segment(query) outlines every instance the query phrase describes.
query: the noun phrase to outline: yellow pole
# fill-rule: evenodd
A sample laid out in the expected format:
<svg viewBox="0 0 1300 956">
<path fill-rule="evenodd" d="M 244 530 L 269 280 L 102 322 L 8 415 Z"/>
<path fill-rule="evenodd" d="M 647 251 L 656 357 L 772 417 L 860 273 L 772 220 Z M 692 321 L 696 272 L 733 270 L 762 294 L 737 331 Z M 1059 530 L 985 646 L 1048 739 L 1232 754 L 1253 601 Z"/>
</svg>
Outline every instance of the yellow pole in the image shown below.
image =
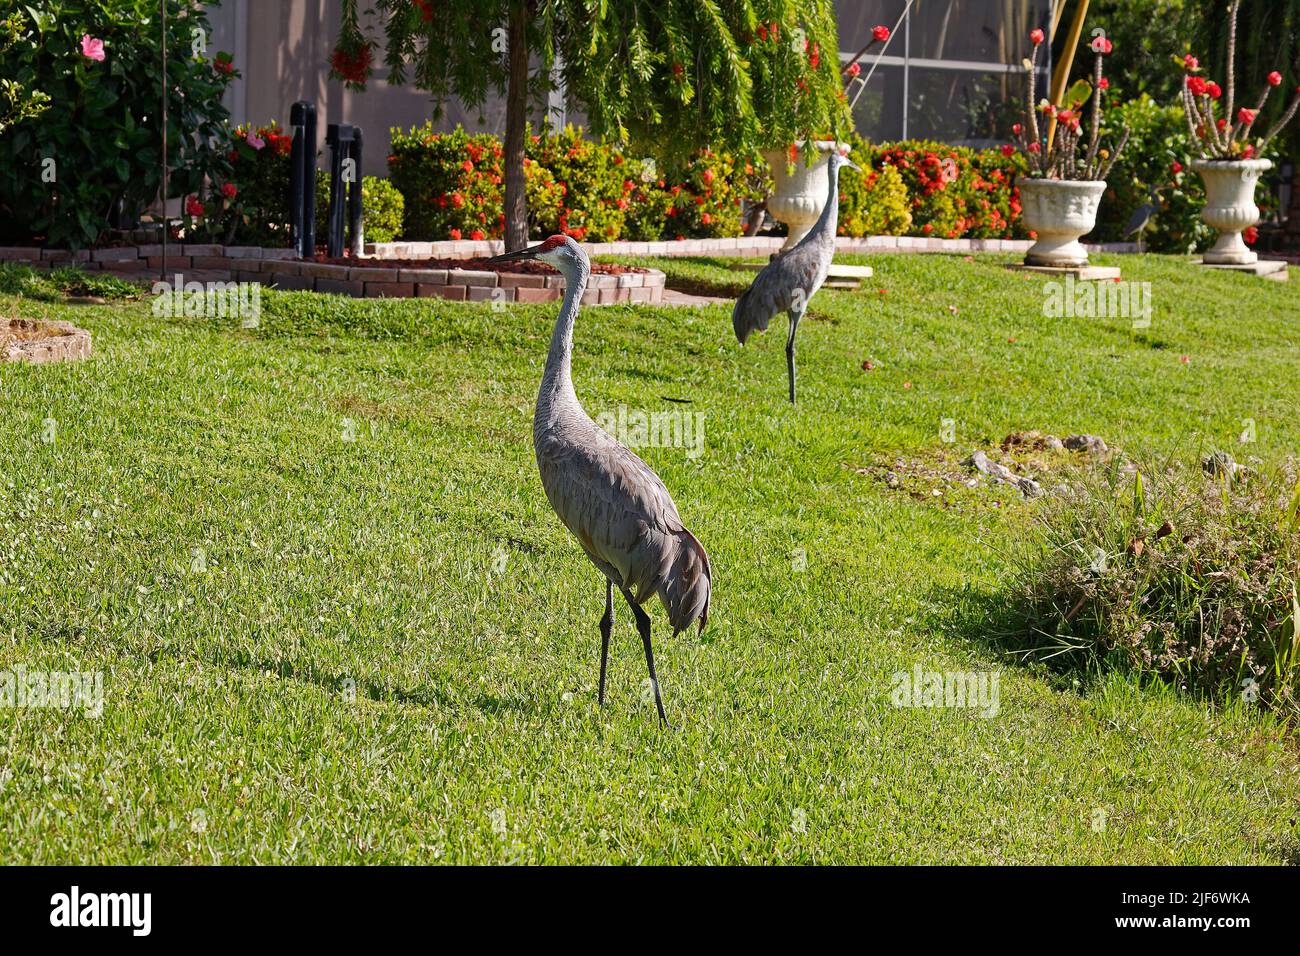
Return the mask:
<svg viewBox="0 0 1300 956">
<path fill-rule="evenodd" d="M 1082 34 L 1090 0 L 1079 0 L 1062 55 L 1055 68 L 1052 80 L 1050 101 L 1055 107 L 1060 107 L 1079 41 Z M 1047 142 L 1048 150 L 1052 146 L 1057 125 L 1056 118 L 1054 114 L 1049 123 Z M 1063 14 L 1064 2 L 1061 9 Z"/>
</svg>

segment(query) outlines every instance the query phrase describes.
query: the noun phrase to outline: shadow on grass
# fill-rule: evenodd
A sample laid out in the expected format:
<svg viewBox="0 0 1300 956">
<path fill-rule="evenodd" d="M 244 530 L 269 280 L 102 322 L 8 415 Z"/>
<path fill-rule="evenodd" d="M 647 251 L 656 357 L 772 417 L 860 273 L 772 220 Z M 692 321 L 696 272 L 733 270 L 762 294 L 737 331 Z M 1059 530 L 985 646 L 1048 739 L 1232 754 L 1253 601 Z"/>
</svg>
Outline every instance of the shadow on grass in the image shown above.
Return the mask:
<svg viewBox="0 0 1300 956">
<path fill-rule="evenodd" d="M 174 660 L 199 659 L 205 663 L 226 668 L 273 674 L 281 678 L 315 686 L 331 694 L 342 694 L 350 690 L 371 700 L 430 709 L 455 709 L 469 704 L 487 715 L 497 715 L 508 712 L 524 712 L 529 709 L 523 702 L 478 693 L 472 697 L 461 697 L 429 685 L 423 685 L 409 689 L 374 680 L 358 680 L 349 675 L 324 670 L 312 662 L 301 663 L 279 658 L 262 657 L 243 650 L 229 652 L 218 650 L 200 655 L 188 654 L 175 647 L 165 647 L 153 651 L 149 656 L 154 662 L 164 658 Z"/>
</svg>

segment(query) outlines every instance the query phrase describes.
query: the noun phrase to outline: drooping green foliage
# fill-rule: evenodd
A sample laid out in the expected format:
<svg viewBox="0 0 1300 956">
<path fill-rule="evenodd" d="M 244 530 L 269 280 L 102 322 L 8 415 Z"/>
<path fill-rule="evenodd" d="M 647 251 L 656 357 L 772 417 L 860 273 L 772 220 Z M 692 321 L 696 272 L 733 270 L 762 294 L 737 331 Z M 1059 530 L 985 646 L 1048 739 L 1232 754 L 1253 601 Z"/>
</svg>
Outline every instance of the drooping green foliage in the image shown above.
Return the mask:
<svg viewBox="0 0 1300 956">
<path fill-rule="evenodd" d="M 528 79 L 534 101 L 561 77 L 568 95 L 583 107 L 594 134 L 651 151 L 662 159 L 684 162 L 704 145 L 740 151 L 783 146 L 800 138 L 846 132 L 848 124 L 841 93 L 834 8 L 830 0 L 738 0 L 729 3 L 718 0 L 544 0 L 529 4 L 527 43 L 542 65 Z M 379 0 L 368 19 L 351 2 L 343 4 L 343 23 L 333 61 L 333 75 L 357 90 L 364 88 L 371 70 L 371 47 L 381 45 L 390 83 L 412 82 L 439 101 L 454 96 L 470 107 L 480 106 L 490 92 L 504 93 L 508 81 L 506 20 L 511 0 L 441 3 L 434 14 L 432 2 Z"/>
</svg>

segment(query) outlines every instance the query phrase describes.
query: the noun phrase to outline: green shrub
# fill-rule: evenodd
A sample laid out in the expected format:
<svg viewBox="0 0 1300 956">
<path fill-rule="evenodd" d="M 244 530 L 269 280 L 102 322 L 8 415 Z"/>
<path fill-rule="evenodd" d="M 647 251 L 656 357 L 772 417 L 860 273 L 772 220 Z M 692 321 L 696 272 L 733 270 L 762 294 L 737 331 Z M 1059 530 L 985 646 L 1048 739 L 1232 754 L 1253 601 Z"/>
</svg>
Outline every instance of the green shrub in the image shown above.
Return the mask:
<svg viewBox="0 0 1300 956">
<path fill-rule="evenodd" d="M 1042 520 L 1042 547 L 1030 564 L 1022 587 L 1028 606 L 1027 651 L 1036 657 L 1086 668 L 1124 667 L 1154 674 L 1219 698 L 1258 692 L 1260 701 L 1294 714 L 1300 701 L 1300 612 L 1295 589 L 1300 576 L 1300 486 L 1293 468 L 1266 477 L 1246 470 L 1217 455 L 1214 474 L 1201 467 L 1158 467 L 1129 476 L 1116 471 L 1081 483 L 1072 494 L 1050 501 Z"/>
<path fill-rule="evenodd" d="M 402 234 L 404 211 L 404 197 L 388 179 L 374 176 L 362 176 L 362 204 L 364 241 L 368 243 L 392 242 Z M 318 238 L 323 239 L 326 233 L 330 195 L 330 177 L 328 171 L 317 169 L 316 216 Z M 344 196 L 348 192 L 345 185 Z"/>
<path fill-rule="evenodd" d="M 1186 120 L 1181 106 L 1160 106 L 1144 95 L 1116 107 L 1112 125 L 1127 125 L 1131 134 L 1126 149 L 1109 174 L 1107 191 L 1100 207 L 1097 226 L 1091 237 L 1097 241 L 1133 241 L 1136 237 L 1127 235 L 1129 222 L 1138 208 L 1149 202 L 1152 189 L 1158 192 L 1160 208 L 1142 235 L 1144 243 L 1151 251 L 1187 253 L 1206 248 L 1214 232 L 1198 218 L 1206 197 L 1200 177 L 1190 167 L 1192 157 Z"/>
<path fill-rule="evenodd" d="M 406 131 L 392 129 L 392 154 L 388 157 L 391 183 L 405 199 L 402 238 L 425 241 L 445 239 L 501 237 L 504 226 L 504 174 L 501 142 L 489 134 L 470 135 L 460 128 L 445 134 L 435 133 L 430 122 Z M 549 172 L 530 160 L 525 160 L 525 182 L 531 235 L 539 231 L 538 218 L 559 205 L 562 193 Z"/>
<path fill-rule="evenodd" d="M 753 196 L 753 167 L 731 155 L 706 149 L 691 160 L 683 172 L 680 183 L 668 188 L 671 201 L 666 213 L 663 238 L 709 238 L 739 236 L 742 232 L 741 213 L 742 200 Z"/>
<path fill-rule="evenodd" d="M 30 0 L 21 6 L 26 15 L 18 39 L 0 53 L 0 75 L 47 94 L 49 107 L 38 116 L 0 133 L 0 241 L 43 239 L 50 245 L 81 247 L 96 243 L 115 215 L 123 222 L 133 221 L 156 197 L 161 183 L 158 124 L 144 118 L 157 116 L 161 73 L 157 0 Z M 197 193 L 208 179 L 224 183 L 228 177 L 227 111 L 220 100 L 235 72 L 228 57 L 215 59 L 186 55 L 190 45 L 174 42 L 174 54 L 168 60 L 168 84 L 173 93 L 169 114 L 168 161 L 170 168 L 169 194 L 174 197 Z M 189 29 L 211 31 L 204 8 L 185 0 L 167 0 L 169 16 Z M 99 62 L 82 54 L 82 35 L 103 40 L 104 59 Z M 53 170 L 52 183 L 41 174 Z"/>
<path fill-rule="evenodd" d="M 897 169 L 887 164 L 876 170 L 871 163 L 872 149 L 856 134 L 849 139 L 849 157 L 862 168 L 862 172 L 846 167 L 840 171 L 840 198 L 838 235 L 857 237 L 876 235 L 898 236 L 907 234 L 912 224 L 912 218 L 907 189 Z"/>
<path fill-rule="evenodd" d="M 605 144 L 582 139 L 581 132 L 570 125 L 555 135 L 529 135 L 526 141 L 527 156 L 540 167 L 549 171 L 559 188 L 560 198 L 556 204 L 535 209 L 530 204 L 529 212 L 537 224 L 540 234 L 567 233 L 580 240 L 603 242 L 617 240 L 623 233 L 625 214 L 634 185 L 623 173 L 624 160 L 621 154 Z"/>
<path fill-rule="evenodd" d="M 877 172 L 889 166 L 897 171 L 907 191 L 912 220 L 910 234 L 946 238 L 1015 238 L 1024 236 L 1016 177 L 1023 170 L 1023 160 L 1017 155 L 1008 156 L 998 150 L 976 150 L 925 141 L 904 141 L 859 149 Z"/>
</svg>

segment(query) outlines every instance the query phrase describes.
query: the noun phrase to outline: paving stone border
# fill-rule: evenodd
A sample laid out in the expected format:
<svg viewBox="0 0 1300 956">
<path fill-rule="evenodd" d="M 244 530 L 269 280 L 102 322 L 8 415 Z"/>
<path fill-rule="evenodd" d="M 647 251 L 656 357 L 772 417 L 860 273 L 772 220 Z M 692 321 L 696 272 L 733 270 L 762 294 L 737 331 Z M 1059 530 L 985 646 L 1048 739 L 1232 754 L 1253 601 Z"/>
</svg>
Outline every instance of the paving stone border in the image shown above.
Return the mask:
<svg viewBox="0 0 1300 956">
<path fill-rule="evenodd" d="M 169 274 L 228 272 L 234 282 L 255 282 L 281 289 L 308 290 L 363 297 L 436 297 L 464 301 L 539 302 L 557 301 L 563 296 L 564 280 L 559 274 L 533 274 L 454 269 L 383 268 L 380 256 L 369 260 L 370 266 L 338 265 L 300 260 L 291 249 L 182 244 L 169 246 L 167 261 Z M 162 268 L 161 245 L 145 245 L 75 252 L 24 247 L 0 247 L 0 260 L 20 262 L 43 269 L 74 263 L 83 269 L 119 272 L 125 277 L 142 279 Z M 659 269 L 635 273 L 593 274 L 581 304 L 661 303 L 666 277 Z M 464 258 L 463 254 L 448 254 L 443 258 Z"/>
<path fill-rule="evenodd" d="M 91 355 L 91 333 L 69 322 L 52 320 L 35 320 L 17 318 L 0 321 L 0 332 L 10 328 L 24 331 L 41 330 L 48 334 L 36 339 L 19 339 L 0 346 L 0 362 L 26 361 L 35 364 L 42 364 L 83 359 Z"/>
<path fill-rule="evenodd" d="M 169 244 L 167 262 L 169 273 L 228 272 L 235 281 L 257 282 L 283 289 L 300 289 L 364 297 L 436 297 L 468 301 L 543 302 L 558 300 L 564 291 L 562 276 L 452 269 L 383 268 L 383 260 L 479 258 L 503 252 L 501 240 L 377 243 L 364 247 L 371 267 L 327 264 L 300 260 L 293 249 L 211 244 Z M 0 246 L 0 261 L 16 261 L 44 269 L 72 263 L 84 269 L 118 272 L 144 279 L 162 268 L 162 246 L 155 244 L 75 251 Z M 699 256 L 768 257 L 784 243 L 781 237 L 737 237 L 670 241 L 593 243 L 583 244 L 589 255 Z M 858 253 L 931 252 L 941 253 L 1024 252 L 1032 243 L 1028 240 L 975 239 L 875 236 L 836 239 L 839 251 Z M 666 276 L 658 269 L 644 273 L 594 274 L 582 302 L 586 305 L 628 302 L 661 303 Z M 1133 252 L 1137 248 L 1129 242 L 1088 246 L 1098 252 Z"/>
</svg>

